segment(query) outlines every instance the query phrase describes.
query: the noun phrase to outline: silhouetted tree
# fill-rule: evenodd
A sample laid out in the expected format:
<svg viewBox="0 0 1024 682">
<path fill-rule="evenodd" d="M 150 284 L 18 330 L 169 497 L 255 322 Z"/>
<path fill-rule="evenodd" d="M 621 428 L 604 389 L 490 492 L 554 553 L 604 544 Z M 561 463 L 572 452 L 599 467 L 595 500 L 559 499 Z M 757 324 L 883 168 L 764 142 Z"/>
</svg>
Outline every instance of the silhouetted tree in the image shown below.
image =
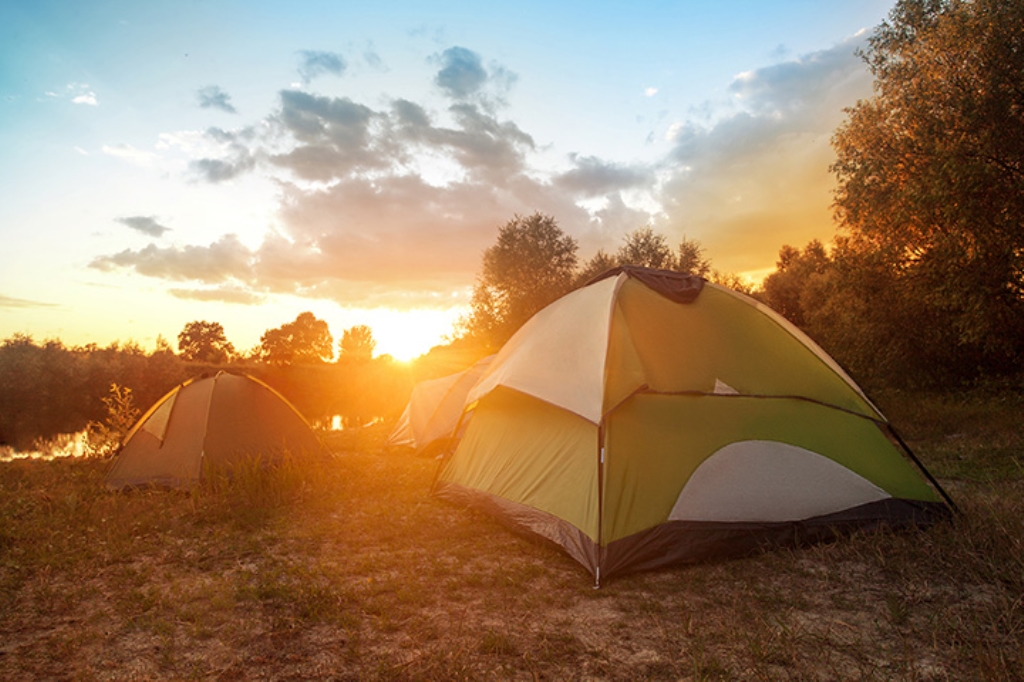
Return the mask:
<svg viewBox="0 0 1024 682">
<path fill-rule="evenodd" d="M 178 335 L 178 346 L 181 358 L 187 361 L 217 364 L 227 363 L 234 354 L 234 347 L 227 339 L 222 325 L 216 322 L 194 321 L 186 324 L 183 329 Z"/>
<path fill-rule="evenodd" d="M 815 278 L 821 277 L 830 265 L 830 261 L 823 245 L 819 240 L 813 240 L 802 251 L 786 244 L 781 248 L 776 265 L 776 271 L 767 276 L 763 283 L 764 301 L 772 308 L 800 327 L 804 327 L 806 323 L 805 309 L 806 305 L 804 300 L 809 286 L 813 285 Z"/>
<path fill-rule="evenodd" d="M 708 277 L 711 271 L 711 262 L 706 256 L 704 247 L 697 240 L 688 238 L 684 235 L 678 247 L 679 256 L 674 266 L 678 271 L 702 277 Z"/>
<path fill-rule="evenodd" d="M 267 330 L 261 337 L 259 352 L 260 358 L 265 362 L 272 364 L 321 363 L 331 360 L 333 356 L 333 339 L 326 322 L 317 318 L 310 312 L 303 312 L 298 315 L 295 321 L 285 324 L 278 328 Z"/>
<path fill-rule="evenodd" d="M 612 268 L 618 266 L 619 264 L 615 257 L 608 254 L 602 249 L 597 251 L 595 255 L 585 263 L 577 274 L 576 278 L 577 286 L 583 286 L 593 278 Z"/>
<path fill-rule="evenodd" d="M 482 269 L 474 289 L 471 315 L 460 323 L 462 333 L 495 346 L 500 345 L 536 312 L 569 291 L 572 286 L 577 263 L 577 242 L 560 229 L 553 217 L 537 213 L 526 217 L 516 216 L 500 228 L 496 243 L 484 252 Z"/>
<path fill-rule="evenodd" d="M 619 265 L 634 265 L 662 269 L 675 269 L 676 261 L 665 237 L 657 233 L 650 227 L 642 227 L 627 233 L 624 237 L 623 244 L 616 253 L 616 259 Z"/>
<path fill-rule="evenodd" d="M 373 338 L 372 329 L 367 325 L 358 325 L 344 330 L 342 338 L 339 344 L 339 357 L 349 357 L 360 360 L 371 360 L 377 341 Z"/>
</svg>

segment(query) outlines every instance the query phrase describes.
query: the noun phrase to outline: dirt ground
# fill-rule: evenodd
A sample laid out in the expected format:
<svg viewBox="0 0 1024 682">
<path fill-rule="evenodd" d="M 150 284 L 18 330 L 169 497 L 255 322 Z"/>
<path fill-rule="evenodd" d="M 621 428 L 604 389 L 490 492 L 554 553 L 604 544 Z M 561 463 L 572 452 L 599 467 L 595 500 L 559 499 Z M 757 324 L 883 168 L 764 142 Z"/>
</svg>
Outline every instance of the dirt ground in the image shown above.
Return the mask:
<svg viewBox="0 0 1024 682">
<path fill-rule="evenodd" d="M 830 544 L 616 578 L 596 590 L 588 573 L 561 552 L 511 533 L 488 517 L 429 497 L 435 463 L 410 456 L 351 450 L 334 458 L 312 481 L 270 482 L 270 488 L 197 494 L 152 491 L 118 495 L 101 490 L 103 462 L 0 464 L 0 678 L 7 680 L 792 680 L 1015 680 L 1024 672 L 1023 527 L 1024 488 L 1016 482 L 950 487 L 966 512 L 962 520 L 917 532 L 859 534 Z"/>
</svg>

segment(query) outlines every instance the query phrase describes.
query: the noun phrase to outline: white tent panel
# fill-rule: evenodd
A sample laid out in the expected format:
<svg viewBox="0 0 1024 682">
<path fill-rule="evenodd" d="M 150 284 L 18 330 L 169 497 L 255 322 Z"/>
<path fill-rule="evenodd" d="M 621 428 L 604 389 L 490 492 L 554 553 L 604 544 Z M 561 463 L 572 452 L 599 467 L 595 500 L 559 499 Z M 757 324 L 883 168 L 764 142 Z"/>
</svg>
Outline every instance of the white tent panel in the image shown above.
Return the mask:
<svg viewBox="0 0 1024 682">
<path fill-rule="evenodd" d="M 884 490 L 854 472 L 830 459 L 809 450 L 781 442 L 754 440 L 729 444 L 712 455 L 697 468 L 681 492 L 670 515 L 669 520 L 732 522 L 782 522 L 797 521 L 838 512 L 890 497 Z"/>
<path fill-rule="evenodd" d="M 497 355 L 485 375 L 468 396 L 467 404 L 480 399 L 499 385 L 519 391 L 572 412 L 596 424 L 601 421 L 604 391 L 605 367 L 611 318 L 616 291 L 627 278 L 623 273 L 570 293 L 540 311 L 512 336 Z"/>
</svg>

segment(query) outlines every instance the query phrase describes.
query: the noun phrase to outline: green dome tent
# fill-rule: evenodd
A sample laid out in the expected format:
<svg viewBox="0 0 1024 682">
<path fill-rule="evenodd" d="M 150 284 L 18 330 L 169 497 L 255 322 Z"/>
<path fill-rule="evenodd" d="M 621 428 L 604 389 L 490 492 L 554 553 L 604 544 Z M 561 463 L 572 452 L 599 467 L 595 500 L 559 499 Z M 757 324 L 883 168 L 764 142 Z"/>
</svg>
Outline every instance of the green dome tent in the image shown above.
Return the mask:
<svg viewBox="0 0 1024 682">
<path fill-rule="evenodd" d="M 749 552 L 768 543 L 792 543 L 831 537 L 837 528 L 881 524 L 925 524 L 948 515 L 951 507 L 907 457 L 882 414 L 832 358 L 794 326 L 757 301 L 697 277 L 641 268 L 616 268 L 538 312 L 501 349 L 467 398 L 465 435 L 440 468 L 434 490 L 440 497 L 489 509 L 511 525 L 555 542 L 600 580 L 617 573 Z"/>
<path fill-rule="evenodd" d="M 224 467 L 248 457 L 259 457 L 269 462 L 285 453 L 318 452 L 321 444 L 299 412 L 282 396 L 269 386 L 250 376 L 219 372 L 214 376 L 191 380 L 176 387 L 155 403 L 128 432 L 106 478 L 106 486 L 113 489 L 145 485 L 180 487 L 198 483 L 204 466 Z"/>
</svg>

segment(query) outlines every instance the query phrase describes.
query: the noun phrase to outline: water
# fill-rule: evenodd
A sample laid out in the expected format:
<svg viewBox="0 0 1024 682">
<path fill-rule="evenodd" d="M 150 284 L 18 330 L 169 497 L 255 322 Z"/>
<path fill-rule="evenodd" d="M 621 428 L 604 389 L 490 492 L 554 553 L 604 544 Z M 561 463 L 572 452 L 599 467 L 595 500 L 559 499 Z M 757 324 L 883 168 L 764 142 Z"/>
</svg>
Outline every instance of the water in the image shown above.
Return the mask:
<svg viewBox="0 0 1024 682">
<path fill-rule="evenodd" d="M 0 446 L 0 461 L 11 461 L 19 459 L 37 459 L 50 460 L 60 457 L 80 457 L 86 455 L 88 442 L 86 430 L 71 434 L 59 434 L 45 441 L 37 442 L 36 449 L 28 451 L 20 451 L 7 446 Z"/>
</svg>

